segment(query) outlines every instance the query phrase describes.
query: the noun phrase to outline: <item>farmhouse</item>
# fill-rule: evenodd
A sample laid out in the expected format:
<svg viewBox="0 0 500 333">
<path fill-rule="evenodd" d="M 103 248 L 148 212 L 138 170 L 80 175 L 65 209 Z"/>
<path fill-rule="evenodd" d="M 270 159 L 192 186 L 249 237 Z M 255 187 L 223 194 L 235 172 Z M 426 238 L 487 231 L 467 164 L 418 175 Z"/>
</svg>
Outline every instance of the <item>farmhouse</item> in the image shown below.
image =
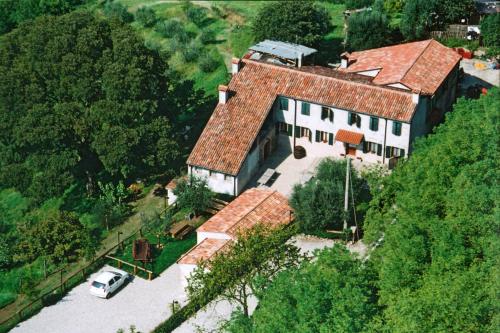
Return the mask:
<svg viewBox="0 0 500 333">
<path fill-rule="evenodd" d="M 243 193 L 197 229 L 197 245 L 190 250 L 179 259 L 178 263 L 181 269 L 181 273 L 185 278 L 192 271 L 201 260 L 208 260 L 218 252 L 229 246 L 236 238 L 239 232 L 250 229 L 258 223 L 261 223 L 271 227 L 287 224 L 293 221 L 294 215 L 286 197 L 279 193 L 270 189 L 256 188 L 251 188 Z"/>
<path fill-rule="evenodd" d="M 304 50 L 293 44 L 289 44 L 290 54 L 296 54 L 295 61 L 288 62 L 281 56 L 284 46 L 280 44 L 279 54 L 271 43 L 267 54 L 251 50 L 241 59 L 232 59 L 232 78 L 228 85 L 219 85 L 219 102 L 187 161 L 189 173 L 206 178 L 210 188 L 216 192 L 239 195 L 262 164 L 275 150 L 278 145 L 289 145 L 294 152 L 299 145 L 310 156 L 342 158 L 348 156 L 363 163 L 376 163 L 392 167 L 411 152 L 414 139 L 430 132 L 435 125 L 440 122 L 455 100 L 460 56 L 450 49 L 433 40 L 429 40 L 364 51 L 343 54 L 340 68 L 335 68 L 307 65 L 302 60 Z"/>
</svg>

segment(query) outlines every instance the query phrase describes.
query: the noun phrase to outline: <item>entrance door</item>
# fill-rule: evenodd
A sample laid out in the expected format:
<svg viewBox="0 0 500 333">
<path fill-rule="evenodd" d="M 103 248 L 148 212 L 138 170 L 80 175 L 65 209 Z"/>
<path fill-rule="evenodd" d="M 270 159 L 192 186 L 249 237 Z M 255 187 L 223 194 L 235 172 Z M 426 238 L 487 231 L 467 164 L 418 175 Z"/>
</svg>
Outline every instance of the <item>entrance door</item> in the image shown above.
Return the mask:
<svg viewBox="0 0 500 333">
<path fill-rule="evenodd" d="M 355 146 L 347 145 L 346 153 L 347 155 L 356 156 L 356 148 Z"/>
</svg>

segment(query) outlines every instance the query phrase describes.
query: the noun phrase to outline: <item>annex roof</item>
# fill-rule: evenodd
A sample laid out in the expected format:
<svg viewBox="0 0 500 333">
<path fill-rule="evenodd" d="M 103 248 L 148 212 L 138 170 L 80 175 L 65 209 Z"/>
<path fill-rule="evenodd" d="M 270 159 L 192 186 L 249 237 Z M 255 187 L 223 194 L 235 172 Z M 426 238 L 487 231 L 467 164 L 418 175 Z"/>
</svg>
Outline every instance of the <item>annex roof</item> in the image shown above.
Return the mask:
<svg viewBox="0 0 500 333">
<path fill-rule="evenodd" d="M 222 249 L 232 241 L 227 239 L 223 239 L 205 238 L 203 241 L 193 247 L 178 260 L 177 263 L 182 264 L 188 264 L 197 265 L 200 261 L 207 260 L 213 257 L 216 253 Z"/>
<path fill-rule="evenodd" d="M 378 74 L 373 79 L 373 83 L 379 85 L 401 84 L 416 92 L 423 94 L 433 95 L 460 60 L 461 56 L 451 49 L 432 39 L 423 41 L 414 42 L 356 52 L 347 55 L 349 64 L 347 68 L 338 69 L 345 72 L 356 73 L 379 70 Z"/>
<path fill-rule="evenodd" d="M 318 50 L 297 44 L 283 42 L 279 41 L 265 40 L 249 48 L 250 50 L 263 53 L 274 55 L 278 57 L 289 59 L 297 59 L 301 53 L 304 57 L 314 53 Z"/>
<path fill-rule="evenodd" d="M 204 232 L 225 233 L 231 236 L 235 236 L 239 231 L 251 228 L 258 223 L 262 223 L 272 227 L 291 222 L 293 218 L 292 210 L 288 203 L 287 198 L 278 192 L 269 189 L 255 188 L 251 188 L 240 195 L 219 212 L 197 229 L 197 232 Z"/>
<path fill-rule="evenodd" d="M 233 77 L 228 86 L 230 96 L 225 104 L 218 104 L 188 159 L 187 164 L 231 175 L 237 175 L 274 102 L 278 96 L 284 96 L 300 100 L 406 122 L 410 122 L 416 107 L 412 100 L 411 92 L 393 88 L 379 87 L 359 75 L 340 72 L 334 69 L 305 66 L 298 68 L 274 65 L 242 58 L 241 69 Z"/>
<path fill-rule="evenodd" d="M 341 129 L 339 129 L 335 137 L 335 140 L 351 144 L 358 145 L 362 142 L 363 138 L 363 134 Z"/>
</svg>

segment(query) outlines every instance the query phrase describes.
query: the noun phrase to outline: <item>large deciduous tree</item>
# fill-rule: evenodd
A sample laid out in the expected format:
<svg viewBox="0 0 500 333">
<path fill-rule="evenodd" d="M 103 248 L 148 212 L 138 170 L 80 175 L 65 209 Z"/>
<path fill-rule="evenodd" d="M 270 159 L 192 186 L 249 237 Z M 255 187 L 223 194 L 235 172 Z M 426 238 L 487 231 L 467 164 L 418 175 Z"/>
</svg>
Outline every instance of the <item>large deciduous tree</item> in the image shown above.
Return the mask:
<svg viewBox="0 0 500 333">
<path fill-rule="evenodd" d="M 493 332 L 498 326 L 498 294 L 500 287 L 498 277 L 498 263 L 500 244 L 498 233 L 499 223 L 497 206 L 499 199 L 498 185 L 499 173 L 498 143 L 495 139 L 498 135 L 497 125 L 500 107 L 500 93 L 498 89 L 493 89 L 478 100 L 459 100 L 452 113 L 448 114 L 445 123 L 437 128 L 434 134 L 418 143 L 410 159 L 385 180 L 381 193 L 368 211 L 365 226 L 379 248 L 372 257 L 376 259 L 379 269 L 380 305 L 384 308 L 383 323 L 389 332 Z"/>
<path fill-rule="evenodd" d="M 348 20 L 347 39 L 346 48 L 350 51 L 357 51 L 381 47 L 387 45 L 390 41 L 391 30 L 389 27 L 389 23 L 387 18 L 384 14 L 377 11 L 366 11 L 351 15 Z"/>
<path fill-rule="evenodd" d="M 316 176 L 304 185 L 299 184 L 294 187 L 293 192 L 290 199 L 290 203 L 295 212 L 297 223 L 301 231 L 306 232 L 324 231 L 325 228 L 331 228 L 342 229 L 344 218 L 345 216 L 350 226 L 354 224 L 354 217 L 352 207 L 352 194 L 356 207 L 364 200 L 362 192 L 367 190 L 364 182 L 358 175 L 355 169 L 351 168 L 352 193 L 350 188 L 349 203 L 350 211 L 346 214 L 344 210 L 345 185 L 346 171 L 346 162 L 327 159 L 321 162 L 318 167 Z"/>
<path fill-rule="evenodd" d="M 293 233 L 292 229 L 284 227 L 272 228 L 258 223 L 253 229 L 243 230 L 239 233 L 235 242 L 228 243 L 227 248 L 222 250 L 212 259 L 200 263 L 188 280 L 189 284 L 187 288 L 190 302 L 204 304 L 218 297 L 236 302 L 240 305 L 244 315 L 248 317 L 249 313 L 248 302 L 250 296 L 254 295 L 258 297 L 263 293 L 270 284 L 276 274 L 282 270 L 296 267 L 304 258 L 297 247 L 287 241 Z"/>
<path fill-rule="evenodd" d="M 260 41 L 267 39 L 296 43 L 309 46 L 317 46 L 328 32 L 330 28 L 330 19 L 329 15 L 324 8 L 317 6 L 311 1 L 289 1 L 284 3 L 280 2 L 274 2 L 267 4 L 260 9 L 255 18 L 252 24 L 252 28 L 255 40 Z"/>
<path fill-rule="evenodd" d="M 99 19 L 88 13 L 76 12 L 58 17 L 41 17 L 31 23 L 27 23 L 5 36 L 0 48 L 0 153 L 0 175 L 4 186 L 11 186 L 29 194 L 39 201 L 61 193 L 66 187 L 77 179 L 95 184 L 97 176 L 110 176 L 120 179 L 167 171 L 178 154 L 175 138 L 170 126 L 169 117 L 174 118 L 167 107 L 169 88 L 166 73 L 166 64 L 156 52 L 147 49 L 131 28 L 117 21 L 110 22 Z"/>
</svg>

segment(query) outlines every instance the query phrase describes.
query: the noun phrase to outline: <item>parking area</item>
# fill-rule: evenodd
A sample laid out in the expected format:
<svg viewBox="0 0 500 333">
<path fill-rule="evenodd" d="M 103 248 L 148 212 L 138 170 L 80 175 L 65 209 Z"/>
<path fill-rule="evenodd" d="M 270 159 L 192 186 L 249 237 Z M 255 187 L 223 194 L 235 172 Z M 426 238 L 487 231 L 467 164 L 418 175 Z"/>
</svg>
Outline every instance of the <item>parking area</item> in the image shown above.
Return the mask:
<svg viewBox="0 0 500 333">
<path fill-rule="evenodd" d="M 88 280 L 74 288 L 60 301 L 54 305 L 46 307 L 38 314 L 20 324 L 11 331 L 15 333 L 86 333 L 91 332 L 114 333 L 122 327 L 126 332 L 131 325 L 135 325 L 140 332 L 149 332 L 155 327 L 171 315 L 170 305 L 174 300 L 183 305 L 186 299 L 178 265 L 174 264 L 151 282 L 137 277 L 121 289 L 109 299 L 103 299 L 92 296 L 89 292 L 90 283 L 100 272 L 114 269 L 109 266 L 105 266 L 98 272 L 90 276 Z"/>
</svg>

